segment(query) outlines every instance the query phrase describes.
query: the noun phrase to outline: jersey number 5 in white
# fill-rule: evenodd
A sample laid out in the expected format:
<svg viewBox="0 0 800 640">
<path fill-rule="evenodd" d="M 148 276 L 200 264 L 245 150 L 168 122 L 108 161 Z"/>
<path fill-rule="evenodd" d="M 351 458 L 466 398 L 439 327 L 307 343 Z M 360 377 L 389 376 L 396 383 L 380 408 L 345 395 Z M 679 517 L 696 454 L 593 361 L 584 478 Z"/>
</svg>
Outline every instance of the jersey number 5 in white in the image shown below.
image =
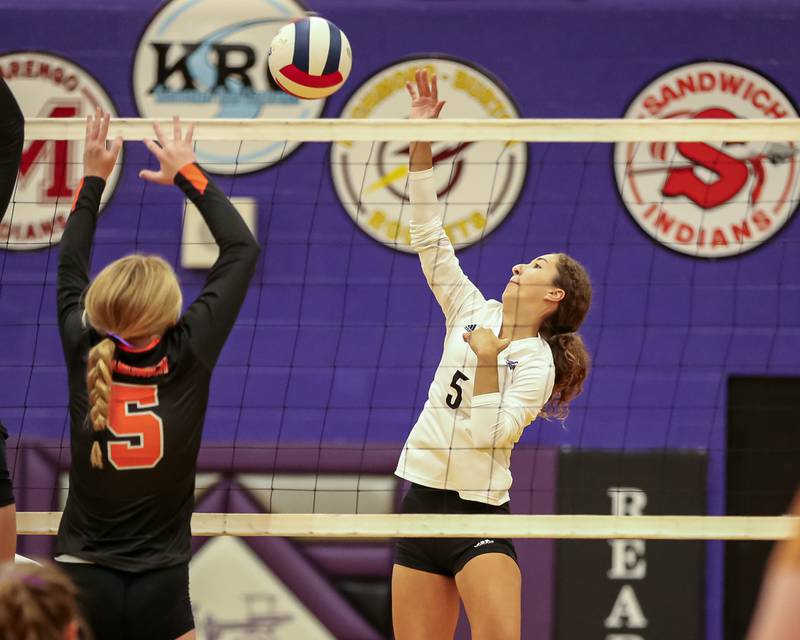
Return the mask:
<svg viewBox="0 0 800 640">
<path fill-rule="evenodd" d="M 152 411 L 138 411 L 142 409 L 151 409 L 158 406 L 158 391 L 156 385 L 131 385 L 117 383 L 112 384 L 108 428 L 115 436 L 125 438 L 125 441 L 113 441 L 108 443 L 108 459 L 115 468 L 121 470 L 144 469 L 153 468 L 163 458 L 164 442 L 163 424 L 161 418 Z"/>
<path fill-rule="evenodd" d="M 470 380 L 467 376 L 460 371 L 456 371 L 449 386 L 455 390 L 455 396 L 451 393 L 448 394 L 446 398 L 446 404 L 453 409 L 458 409 L 462 401 L 462 395 L 463 391 L 460 385 L 461 382 Z"/>
</svg>

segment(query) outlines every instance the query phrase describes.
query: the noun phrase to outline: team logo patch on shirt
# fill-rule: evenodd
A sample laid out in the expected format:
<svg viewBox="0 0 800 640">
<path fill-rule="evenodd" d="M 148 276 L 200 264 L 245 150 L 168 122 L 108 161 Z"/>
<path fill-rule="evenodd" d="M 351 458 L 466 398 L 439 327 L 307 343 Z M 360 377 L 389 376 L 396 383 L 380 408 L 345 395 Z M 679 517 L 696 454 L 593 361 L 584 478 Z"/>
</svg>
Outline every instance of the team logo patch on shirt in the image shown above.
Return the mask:
<svg viewBox="0 0 800 640">
<path fill-rule="evenodd" d="M 506 359 L 506 365 L 508 366 L 509 370 L 514 370 L 518 363 L 518 361 Z"/>
</svg>

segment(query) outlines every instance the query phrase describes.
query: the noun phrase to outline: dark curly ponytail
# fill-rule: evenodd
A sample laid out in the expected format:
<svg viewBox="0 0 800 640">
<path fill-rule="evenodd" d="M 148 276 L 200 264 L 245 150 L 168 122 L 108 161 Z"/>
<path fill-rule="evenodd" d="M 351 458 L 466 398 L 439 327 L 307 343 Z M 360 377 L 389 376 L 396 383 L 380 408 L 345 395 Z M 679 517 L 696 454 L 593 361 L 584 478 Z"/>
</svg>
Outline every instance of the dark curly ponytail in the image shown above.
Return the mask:
<svg viewBox="0 0 800 640">
<path fill-rule="evenodd" d="M 592 291 L 591 281 L 584 267 L 578 262 L 565 254 L 560 254 L 556 267 L 558 273 L 553 284 L 565 292 L 565 296 L 554 313 L 546 319 L 542 327 L 542 334 L 550 345 L 555 365 L 555 381 L 552 395 L 539 414 L 546 418 L 565 419 L 569 412 L 569 403 L 581 393 L 590 365 L 590 357 L 582 338 L 577 332 L 585 319 L 591 303 Z"/>
</svg>

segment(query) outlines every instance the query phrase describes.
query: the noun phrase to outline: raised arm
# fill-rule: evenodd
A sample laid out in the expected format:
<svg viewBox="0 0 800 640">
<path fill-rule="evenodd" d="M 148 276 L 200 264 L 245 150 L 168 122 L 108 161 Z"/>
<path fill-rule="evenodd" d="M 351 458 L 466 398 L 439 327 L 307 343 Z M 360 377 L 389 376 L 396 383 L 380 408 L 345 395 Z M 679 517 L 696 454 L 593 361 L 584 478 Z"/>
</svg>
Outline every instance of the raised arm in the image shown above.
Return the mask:
<svg viewBox="0 0 800 640">
<path fill-rule="evenodd" d="M 209 273 L 202 291 L 183 316 L 178 327 L 188 335 L 192 350 L 207 367 L 213 367 L 234 324 L 246 295 L 260 252 L 259 245 L 235 208 L 207 174 L 196 164 L 192 144 L 192 126 L 183 138 L 178 118 L 173 121 L 173 140 L 167 140 L 159 126 L 155 127 L 160 146 L 153 141 L 147 141 L 148 148 L 159 159 L 161 166 L 159 172 L 143 171 L 139 175 L 144 179 L 160 184 L 176 184 L 197 207 L 219 247 L 219 256 Z"/>
<path fill-rule="evenodd" d="M 19 168 L 24 138 L 24 119 L 16 100 L 2 77 L 0 77 L 0 221 L 2 221 L 11 198 Z M 4 427 L 0 423 L 0 563 L 13 560 L 16 547 L 16 513 L 11 479 L 6 465 L 5 454 L 5 440 L 7 436 Z"/>
<path fill-rule="evenodd" d="M 19 106 L 4 79 L 0 76 L 0 222 L 2 220 L 12 196 L 14 186 L 19 169 L 24 139 L 24 118 Z"/>
<path fill-rule="evenodd" d="M 16 548 L 16 512 L 12 478 L 8 468 L 6 456 L 6 446 L 5 442 L 8 436 L 5 428 L 0 422 L 0 564 L 14 559 Z"/>
<path fill-rule="evenodd" d="M 70 214 L 60 244 L 57 284 L 57 312 L 62 342 L 68 357 L 73 343 L 82 330 L 81 316 L 82 312 L 81 297 L 89 283 L 89 263 L 100 200 L 107 179 L 114 167 L 122 145 L 121 137 L 116 139 L 109 145 L 105 144 L 109 125 L 109 115 L 104 113 L 98 108 L 95 115 L 87 118 L 84 154 L 84 176 L 78 185 Z"/>
<path fill-rule="evenodd" d="M 795 527 L 793 536 L 776 544 L 771 554 L 748 635 L 746 640 L 796 640 L 800 635 L 800 608 L 796 605 L 800 599 L 800 527 Z M 800 518 L 800 490 L 795 496 L 789 515 Z"/>
<path fill-rule="evenodd" d="M 443 228 L 433 178 L 431 143 L 420 141 L 411 143 L 409 158 L 409 197 L 411 205 L 410 224 L 412 246 L 419 255 L 424 275 L 446 318 L 449 327 L 458 315 L 485 304 L 486 300 L 481 293 L 462 271 L 452 245 Z M 407 88 L 411 98 L 410 119 L 437 118 L 445 103 L 438 99 L 437 81 L 435 74 L 429 81 L 427 71 L 419 69 L 416 73 L 416 87 L 409 82 Z"/>
</svg>

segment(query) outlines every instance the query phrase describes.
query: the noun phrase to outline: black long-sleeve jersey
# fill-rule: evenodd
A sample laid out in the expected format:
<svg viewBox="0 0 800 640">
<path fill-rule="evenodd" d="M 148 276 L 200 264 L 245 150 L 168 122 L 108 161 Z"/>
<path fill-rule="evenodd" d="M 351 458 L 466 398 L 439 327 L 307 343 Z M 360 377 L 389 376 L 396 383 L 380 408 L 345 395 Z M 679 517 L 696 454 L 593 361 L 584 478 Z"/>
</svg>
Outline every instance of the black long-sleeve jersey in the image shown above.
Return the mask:
<svg viewBox="0 0 800 640">
<path fill-rule="evenodd" d="M 3 424 L 0 422 L 0 508 L 13 504 L 15 503 L 13 492 L 13 488 L 12 479 L 8 469 L 6 457 L 6 447 L 5 442 L 8 437 L 8 434 Z"/>
<path fill-rule="evenodd" d="M 0 77 L 0 220 L 1 222 L 11 198 L 20 163 L 24 139 L 24 118 L 14 97 L 4 79 Z"/>
<path fill-rule="evenodd" d="M 93 435 L 88 416 L 89 405 L 86 379 L 88 350 L 104 338 L 85 323 L 82 296 L 89 283 L 89 259 L 104 181 L 93 176 L 83 179 L 61 241 L 57 298 L 59 328 L 68 371 L 71 427 L 70 488 L 58 535 L 57 551 L 115 569 L 136 572 L 173 566 L 190 560 L 190 518 L 193 510 L 196 466 L 207 403 L 212 370 L 241 307 L 258 258 L 258 244 L 232 204 L 197 165 L 187 165 L 174 180 L 199 209 L 220 248 L 220 255 L 209 273 L 203 291 L 171 330 L 144 348 L 134 350 L 117 341 L 114 356 L 107 442 L 103 442 L 104 469 L 91 468 L 90 458 Z"/>
<path fill-rule="evenodd" d="M 2 221 L 13 193 L 14 186 L 19 169 L 24 139 L 24 118 L 18 104 L 3 78 L 0 76 L 0 221 Z M 5 442 L 8 435 L 4 427 L 0 423 L 0 507 L 14 503 L 12 480 L 7 468 Z"/>
</svg>

